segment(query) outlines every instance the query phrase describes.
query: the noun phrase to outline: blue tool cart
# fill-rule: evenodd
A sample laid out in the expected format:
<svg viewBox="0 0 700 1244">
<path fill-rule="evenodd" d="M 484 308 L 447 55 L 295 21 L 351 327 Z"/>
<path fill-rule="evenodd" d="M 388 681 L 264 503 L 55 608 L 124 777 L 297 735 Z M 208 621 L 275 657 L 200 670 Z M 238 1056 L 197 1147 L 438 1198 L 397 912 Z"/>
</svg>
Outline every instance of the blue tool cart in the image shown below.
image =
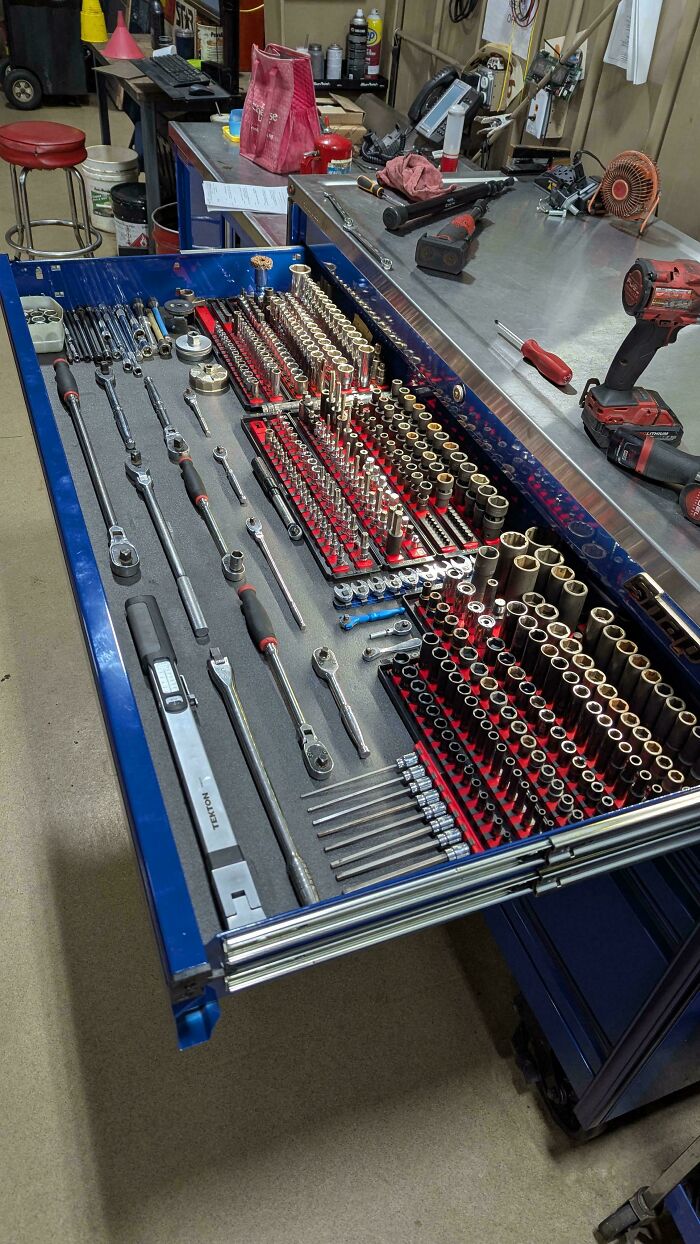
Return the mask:
<svg viewBox="0 0 700 1244">
<path fill-rule="evenodd" d="M 484 276 L 430 287 L 401 258 L 402 239 L 389 238 L 393 270 L 382 270 L 325 210 L 323 178 L 293 180 L 292 245 L 259 253 L 240 249 L 132 259 L 0 264 L 0 297 L 58 526 L 126 806 L 182 1048 L 210 1038 L 224 998 L 250 986 L 470 912 L 484 909 L 523 992 L 520 1055 L 566 1127 L 585 1132 L 695 1079 L 699 866 L 694 848 L 700 837 L 700 791 L 691 783 L 632 804 L 618 798 L 606 814 L 517 816 L 522 832 L 482 825 L 468 851 L 447 833 L 443 854 L 431 843 L 381 880 L 360 872 L 349 888 L 338 882 L 307 808 L 349 789 L 402 781 L 396 759 L 416 751 L 454 816 L 477 792 L 456 794 L 401 698 L 400 679 L 411 658 L 368 660 L 366 632 L 342 621 L 344 613 L 405 609 L 413 637 L 424 628 L 428 598 L 469 577 L 480 541 L 454 508 L 433 506 L 395 532 L 386 513 L 384 537 L 320 536 L 302 486 L 312 449 L 346 442 L 319 429 L 317 383 L 333 388 L 342 417 L 370 399 L 365 359 L 376 389 L 432 413 L 457 445 L 466 447 L 508 497 L 514 529 L 537 528 L 575 567 L 597 608 L 610 610 L 691 707 L 698 705 L 697 553 L 671 500 L 620 475 L 585 441 L 572 395 L 553 394 L 508 354 L 495 351 L 487 317 L 497 299 L 488 265 L 502 263 L 495 227 L 479 245 Z M 84 419 L 124 537 L 138 548 L 140 578 L 117 575 L 68 398 L 58 401 L 51 356 L 35 354 L 20 297 L 49 294 L 95 341 L 115 305 L 138 308 L 130 330 L 144 344 L 137 299 L 171 309 L 179 357 L 141 360 L 161 402 L 148 398 L 123 342 L 104 370 L 115 369 L 116 408 L 87 353 L 72 365 Z M 167 658 L 170 690 L 184 713 L 198 700 L 196 720 L 235 842 L 217 855 L 186 799 L 156 703 L 154 666 Z M 207 665 L 209 644 L 230 659 L 247 717 L 318 899 L 300 903 L 288 861 L 276 840 Z M 265 632 L 252 653 L 231 562 L 240 552 L 269 612 L 291 685 L 335 763 L 330 783 L 311 782 L 279 690 Z M 209 633 L 194 633 L 185 595 L 132 476 L 146 466 Z M 613 317 L 633 244 L 598 221 L 584 238 L 597 254 L 604 244 L 610 276 L 597 299 Z M 292 522 L 286 523 L 250 465 L 253 445 L 270 470 L 286 437 L 295 466 Z M 321 645 L 339 654 L 339 680 L 371 753 L 363 761 L 333 698 L 312 669 L 312 654 Z M 157 597 L 176 661 L 154 619 L 137 655 L 124 603 L 134 597 Z M 261 517 L 269 548 L 306 620 L 302 631 L 244 523 L 251 512 Z M 358 366 L 352 380 L 335 352 L 335 371 L 314 370 L 334 320 Z M 223 920 L 215 872 L 234 863 L 251 866 Z M 217 392 L 218 364 L 199 374 L 201 336 L 208 334 L 234 385 Z M 302 320 L 311 367 L 303 376 L 281 338 Z M 181 399 L 192 374 L 202 381 L 199 402 L 211 439 Z M 540 230 L 529 189 L 502 206 Z M 212 449 L 226 446 L 246 509 Z M 563 313 L 547 344 L 566 353 L 568 324 Z M 187 445 L 203 480 L 185 496 Z M 212 544 L 212 515 L 224 531 L 224 564 Z M 347 187 L 350 210 L 359 217 L 361 193 Z M 340 572 L 349 547 L 353 573 Z M 580 295 L 581 338 L 588 324 Z M 85 324 L 77 308 L 97 309 Z M 590 370 L 578 357 L 576 380 Z M 509 280 L 524 280 L 514 260 Z M 306 396 L 309 421 L 297 421 Z M 371 827 L 375 807 L 358 818 Z"/>
</svg>

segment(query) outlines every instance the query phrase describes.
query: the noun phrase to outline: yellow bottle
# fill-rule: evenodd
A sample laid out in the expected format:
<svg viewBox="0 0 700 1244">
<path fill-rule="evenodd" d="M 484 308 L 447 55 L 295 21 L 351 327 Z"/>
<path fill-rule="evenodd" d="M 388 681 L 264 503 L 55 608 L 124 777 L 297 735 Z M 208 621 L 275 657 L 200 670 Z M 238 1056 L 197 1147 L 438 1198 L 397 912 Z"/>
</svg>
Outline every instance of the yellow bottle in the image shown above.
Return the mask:
<svg viewBox="0 0 700 1244">
<path fill-rule="evenodd" d="M 367 70 L 368 76 L 375 76 L 380 74 L 381 45 L 383 28 L 382 17 L 376 8 L 373 8 L 367 19 L 368 32 L 367 41 Z"/>
</svg>

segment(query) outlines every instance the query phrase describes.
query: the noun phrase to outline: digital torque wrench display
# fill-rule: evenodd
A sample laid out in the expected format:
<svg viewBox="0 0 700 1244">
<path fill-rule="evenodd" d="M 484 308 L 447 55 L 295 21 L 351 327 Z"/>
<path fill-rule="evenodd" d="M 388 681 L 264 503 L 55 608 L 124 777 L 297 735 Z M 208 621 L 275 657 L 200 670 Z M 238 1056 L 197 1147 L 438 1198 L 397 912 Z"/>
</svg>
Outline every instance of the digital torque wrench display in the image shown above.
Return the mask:
<svg viewBox="0 0 700 1244">
<path fill-rule="evenodd" d="M 234 833 L 208 758 L 193 711 L 196 703 L 177 667 L 177 659 L 156 598 L 152 596 L 129 597 L 125 605 L 127 621 L 142 668 L 149 680 L 209 872 L 212 889 L 224 924 L 229 929 L 236 929 L 264 920 L 265 916 L 249 865 L 244 858 Z"/>
</svg>

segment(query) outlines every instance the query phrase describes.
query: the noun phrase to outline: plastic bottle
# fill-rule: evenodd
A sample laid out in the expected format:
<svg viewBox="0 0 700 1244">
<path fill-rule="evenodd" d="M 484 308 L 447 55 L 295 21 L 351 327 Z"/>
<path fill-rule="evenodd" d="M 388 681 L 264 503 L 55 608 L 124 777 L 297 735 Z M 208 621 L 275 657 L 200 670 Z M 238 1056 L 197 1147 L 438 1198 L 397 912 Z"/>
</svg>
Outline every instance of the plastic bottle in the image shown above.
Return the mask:
<svg viewBox="0 0 700 1244">
<path fill-rule="evenodd" d="M 164 12 L 160 0 L 151 0 L 149 7 L 149 22 L 151 38 L 151 46 L 155 49 L 162 46 L 161 41 L 165 35 L 164 18 Z"/>
<path fill-rule="evenodd" d="M 462 104 L 453 104 L 448 110 L 440 167 L 442 172 L 452 172 L 457 168 L 461 147 L 466 109 Z"/>
<path fill-rule="evenodd" d="M 371 10 L 367 20 L 368 29 L 367 50 L 367 76 L 377 76 L 380 71 L 381 48 L 383 28 L 383 20 L 376 7 Z"/>
<path fill-rule="evenodd" d="M 368 25 L 362 9 L 358 8 L 355 15 L 350 24 L 347 39 L 347 76 L 354 78 L 363 78 L 366 73 L 368 35 Z"/>
</svg>

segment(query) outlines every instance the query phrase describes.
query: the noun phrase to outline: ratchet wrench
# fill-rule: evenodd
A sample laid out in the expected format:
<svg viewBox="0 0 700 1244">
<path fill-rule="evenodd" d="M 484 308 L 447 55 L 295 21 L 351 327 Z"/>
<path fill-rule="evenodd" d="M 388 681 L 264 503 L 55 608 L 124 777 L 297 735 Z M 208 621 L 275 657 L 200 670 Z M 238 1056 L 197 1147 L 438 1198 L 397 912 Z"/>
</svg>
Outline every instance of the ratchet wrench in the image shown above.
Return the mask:
<svg viewBox="0 0 700 1244">
<path fill-rule="evenodd" d="M 306 625 L 302 615 L 291 594 L 279 569 L 272 555 L 262 530 L 262 523 L 256 517 L 250 517 L 246 522 L 246 530 L 257 543 L 273 574 L 294 618 L 300 629 L 304 630 Z"/>
<path fill-rule="evenodd" d="M 129 425 L 127 417 L 118 398 L 114 374 L 109 363 L 103 363 L 95 370 L 95 378 L 97 383 L 106 393 L 119 434 L 127 450 L 132 451 L 136 444 Z"/>
<path fill-rule="evenodd" d="M 324 197 L 329 200 L 341 218 L 343 229 L 359 243 L 380 265 L 386 271 L 393 270 L 393 262 L 381 252 L 376 244 L 366 237 L 358 228 L 354 219 L 346 210 L 339 201 L 336 196 L 328 192 L 324 192 Z"/>
<path fill-rule="evenodd" d="M 303 539 L 302 529 L 289 510 L 276 481 L 262 457 L 256 456 L 252 461 L 253 474 L 282 521 L 291 540 L 297 543 Z"/>
<path fill-rule="evenodd" d="M 342 690 L 337 675 L 339 666 L 337 658 L 333 651 L 327 647 L 323 646 L 314 650 L 312 657 L 312 668 L 319 678 L 327 683 L 340 712 L 341 719 L 350 738 L 362 759 L 370 755 L 370 750 L 365 741 L 359 724 Z"/>
<path fill-rule="evenodd" d="M 61 357 L 54 362 L 55 378 L 60 399 L 71 418 L 75 431 L 108 532 L 110 564 L 115 577 L 132 578 L 138 574 L 140 561 L 136 548 L 127 538 L 124 530 L 117 521 L 116 514 L 82 416 L 79 393 L 77 384 L 66 360 Z"/>
<path fill-rule="evenodd" d="M 243 584 L 238 590 L 242 610 L 250 638 L 269 665 L 282 699 L 293 722 L 305 765 L 311 777 L 319 781 L 325 780 L 332 773 L 334 765 L 330 752 L 320 741 L 313 728 L 305 719 L 278 652 L 278 641 L 267 612 L 258 600 L 255 588 L 249 584 Z"/>
<path fill-rule="evenodd" d="M 230 485 L 241 505 L 246 504 L 247 498 L 239 481 L 228 461 L 228 451 L 224 446 L 218 445 L 213 452 L 213 457 L 215 461 L 219 462 L 222 466 Z"/>
<path fill-rule="evenodd" d="M 405 614 L 405 609 L 403 605 L 393 605 L 384 608 L 352 614 L 346 613 L 342 614 L 339 619 L 339 624 L 342 629 L 346 630 L 350 630 L 359 624 L 387 619 L 394 616 Z"/>
<path fill-rule="evenodd" d="M 181 455 L 189 453 L 189 448 L 184 438 L 170 422 L 167 411 L 154 382 L 150 376 L 144 376 L 144 386 L 152 406 L 157 416 L 163 430 L 163 437 L 170 460 L 174 462 L 179 462 Z"/>
<path fill-rule="evenodd" d="M 399 652 L 406 652 L 413 653 L 419 651 L 422 643 L 421 638 L 414 638 L 395 644 L 381 647 L 368 645 L 363 651 L 362 656 L 363 661 L 369 663 L 375 660 L 381 659 Z"/>
</svg>

